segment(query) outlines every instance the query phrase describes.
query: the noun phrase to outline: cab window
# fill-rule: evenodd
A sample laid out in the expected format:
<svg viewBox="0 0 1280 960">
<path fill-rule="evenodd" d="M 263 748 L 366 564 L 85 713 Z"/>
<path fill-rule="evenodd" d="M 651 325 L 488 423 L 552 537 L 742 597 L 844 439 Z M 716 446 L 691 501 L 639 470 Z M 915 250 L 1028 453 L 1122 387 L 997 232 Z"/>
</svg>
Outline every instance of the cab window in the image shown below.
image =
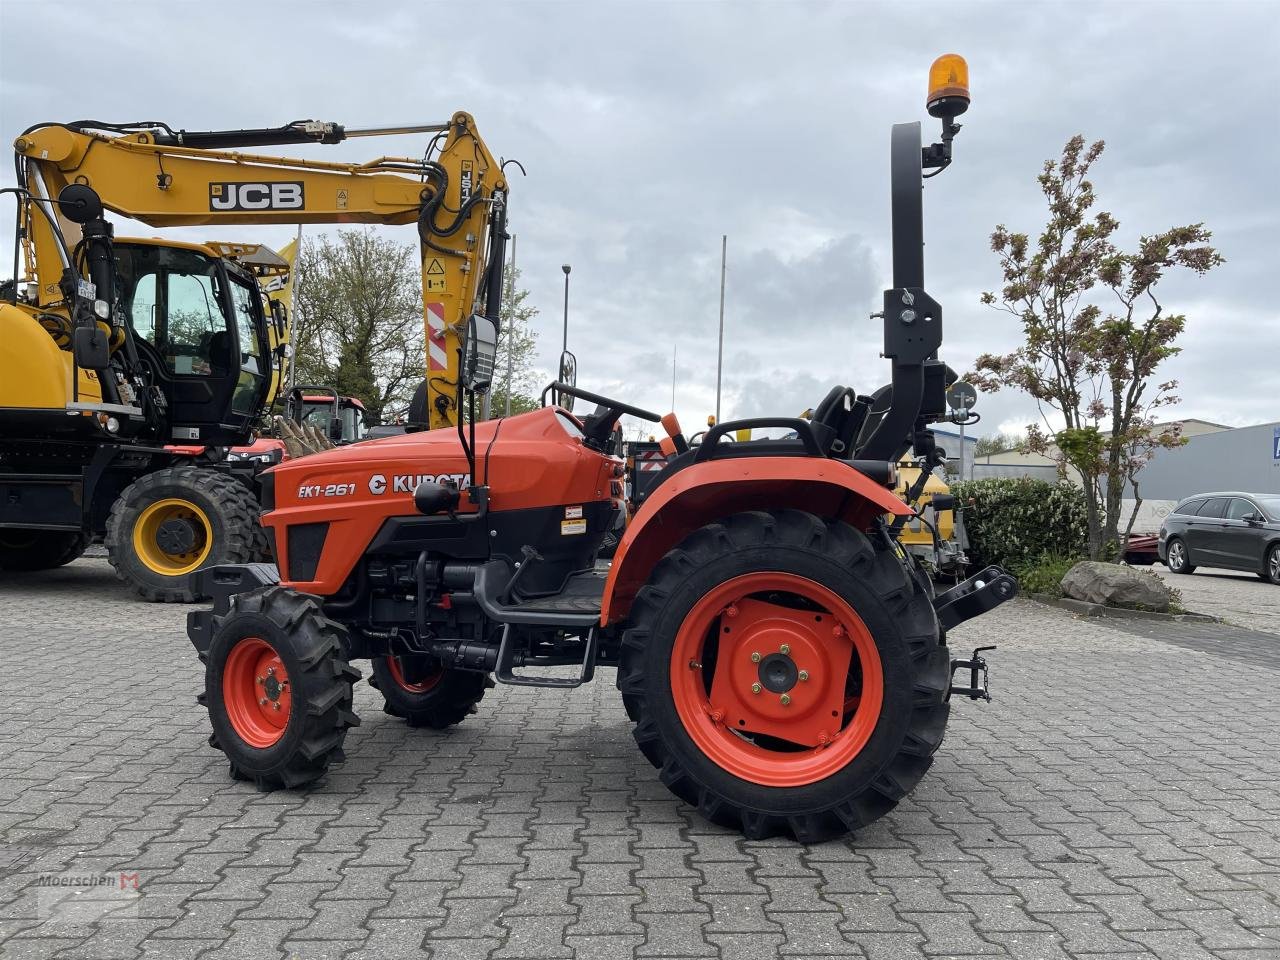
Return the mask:
<svg viewBox="0 0 1280 960">
<path fill-rule="evenodd" d="M 234 365 L 239 369 L 238 380 L 232 403 L 233 413 L 251 414 L 254 410 L 265 373 L 258 336 L 259 325 L 257 321 L 258 315 L 255 311 L 255 303 L 260 303 L 256 291 L 237 279 L 231 281 L 231 298 L 239 345 L 239 354 Z"/>
<path fill-rule="evenodd" d="M 169 374 L 179 376 L 205 376 L 228 373 L 232 367 L 232 355 L 235 339 L 221 304 L 217 263 L 197 251 L 162 246 L 118 244 L 116 250 L 121 299 L 133 332 L 159 354 Z"/>
</svg>

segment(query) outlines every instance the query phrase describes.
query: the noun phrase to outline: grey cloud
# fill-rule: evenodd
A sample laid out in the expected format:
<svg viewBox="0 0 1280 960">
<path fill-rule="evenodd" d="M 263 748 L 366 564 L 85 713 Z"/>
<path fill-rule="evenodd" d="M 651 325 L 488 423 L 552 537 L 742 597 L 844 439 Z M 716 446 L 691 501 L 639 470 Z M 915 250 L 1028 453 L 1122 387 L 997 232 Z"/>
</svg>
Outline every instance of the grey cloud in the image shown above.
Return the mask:
<svg viewBox="0 0 1280 960">
<path fill-rule="evenodd" d="M 474 113 L 494 152 L 523 160 L 530 175 L 513 183 L 512 218 L 524 280 L 538 306 L 543 368 L 549 373 L 559 350 L 563 262 L 572 262 L 570 344 L 579 357 L 580 382 L 662 411 L 671 404 L 671 347 L 678 348 L 677 407 L 685 424 L 700 423 L 713 408 L 720 235 L 730 235 L 724 414 L 793 413 L 816 402 L 834 381 L 872 390 L 888 377 L 876 324 L 866 318 L 890 280 L 887 161 L 889 124 L 916 118 L 936 129 L 923 110 L 924 74 L 932 57 L 951 48 L 969 58 L 975 100 L 956 145 L 956 164 L 926 187 L 928 288 L 944 306 L 947 337 L 942 356 L 961 371 L 982 351 L 1005 352 L 1017 342 L 1017 323 L 976 302 L 1000 278 L 987 239 L 996 222 L 1034 231 L 1044 218 L 1034 175 L 1074 132 L 1109 141 L 1095 180 L 1102 203 L 1120 219 L 1125 238 L 1191 221 L 1206 220 L 1230 263 L 1210 276 L 1168 283 L 1166 302 L 1191 316 L 1184 352 L 1169 368 L 1183 383 L 1183 415 L 1256 421 L 1277 415 L 1268 345 L 1280 342 L 1280 320 L 1268 285 L 1280 247 L 1280 197 L 1271 168 L 1277 151 L 1274 93 L 1280 86 L 1280 25 L 1270 5 L 1245 3 L 1012 4 L 476 3 L 465 9 L 416 3 L 220 3 L 215 18 L 193 3 L 0 4 L 0 129 L 11 135 L 39 119 L 158 117 L 189 128 L 251 126 L 313 116 L 355 125 L 442 118 L 460 107 Z M 104 84 L 92 58 L 63 57 L 53 72 L 32 30 L 105 38 L 120 69 Z M 1027 398 L 1008 392 L 981 398 L 984 426 L 1037 418 Z M 300 151 L 327 160 L 411 152 L 419 145 L 391 139 Z M 220 41 L 217 24 L 252 24 L 253 36 L 289 42 Z M 287 242 L 290 230 L 188 232 Z M 0 208 L 0 250 L 8 250 L 11 218 Z"/>
</svg>

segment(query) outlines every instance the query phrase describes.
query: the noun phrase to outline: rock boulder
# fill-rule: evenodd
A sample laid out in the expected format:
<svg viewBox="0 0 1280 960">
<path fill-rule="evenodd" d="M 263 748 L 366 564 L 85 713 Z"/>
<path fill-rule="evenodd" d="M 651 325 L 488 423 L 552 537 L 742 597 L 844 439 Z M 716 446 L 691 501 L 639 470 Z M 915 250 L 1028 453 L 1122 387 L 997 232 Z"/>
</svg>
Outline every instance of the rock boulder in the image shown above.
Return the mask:
<svg viewBox="0 0 1280 960">
<path fill-rule="evenodd" d="M 1124 565 L 1094 561 L 1082 561 L 1071 568 L 1060 582 L 1064 595 L 1073 599 L 1112 606 L 1169 612 L 1172 598 L 1170 590 L 1158 576 L 1148 572 L 1140 572 Z"/>
</svg>

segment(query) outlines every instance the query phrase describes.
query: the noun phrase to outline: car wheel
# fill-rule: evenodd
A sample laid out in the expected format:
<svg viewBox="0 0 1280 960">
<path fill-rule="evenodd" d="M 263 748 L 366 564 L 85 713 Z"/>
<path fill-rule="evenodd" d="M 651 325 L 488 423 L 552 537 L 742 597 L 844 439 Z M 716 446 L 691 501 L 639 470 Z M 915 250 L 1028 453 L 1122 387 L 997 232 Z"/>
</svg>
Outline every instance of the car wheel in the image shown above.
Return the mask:
<svg viewBox="0 0 1280 960">
<path fill-rule="evenodd" d="M 1268 552 L 1266 558 L 1263 571 L 1259 575 L 1263 580 L 1275 584 L 1280 585 L 1280 543 L 1272 545 Z"/>
<path fill-rule="evenodd" d="M 1166 565 L 1171 572 L 1179 574 L 1189 574 L 1194 572 L 1195 567 L 1190 563 L 1187 549 L 1184 542 L 1178 538 L 1171 538 L 1167 546 L 1167 558 Z"/>
</svg>

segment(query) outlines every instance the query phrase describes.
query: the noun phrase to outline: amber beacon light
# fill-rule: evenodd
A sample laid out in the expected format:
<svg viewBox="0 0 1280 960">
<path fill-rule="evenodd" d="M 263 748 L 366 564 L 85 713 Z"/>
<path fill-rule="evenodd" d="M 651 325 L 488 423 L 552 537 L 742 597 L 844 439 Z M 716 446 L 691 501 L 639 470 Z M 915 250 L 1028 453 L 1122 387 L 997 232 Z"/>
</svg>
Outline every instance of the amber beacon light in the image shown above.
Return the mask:
<svg viewBox="0 0 1280 960">
<path fill-rule="evenodd" d="M 927 100 L 927 111 L 931 116 L 950 119 L 964 113 L 968 108 L 970 101 L 968 65 L 964 58 L 957 54 L 944 54 L 935 60 L 929 71 L 929 88 Z"/>
</svg>

